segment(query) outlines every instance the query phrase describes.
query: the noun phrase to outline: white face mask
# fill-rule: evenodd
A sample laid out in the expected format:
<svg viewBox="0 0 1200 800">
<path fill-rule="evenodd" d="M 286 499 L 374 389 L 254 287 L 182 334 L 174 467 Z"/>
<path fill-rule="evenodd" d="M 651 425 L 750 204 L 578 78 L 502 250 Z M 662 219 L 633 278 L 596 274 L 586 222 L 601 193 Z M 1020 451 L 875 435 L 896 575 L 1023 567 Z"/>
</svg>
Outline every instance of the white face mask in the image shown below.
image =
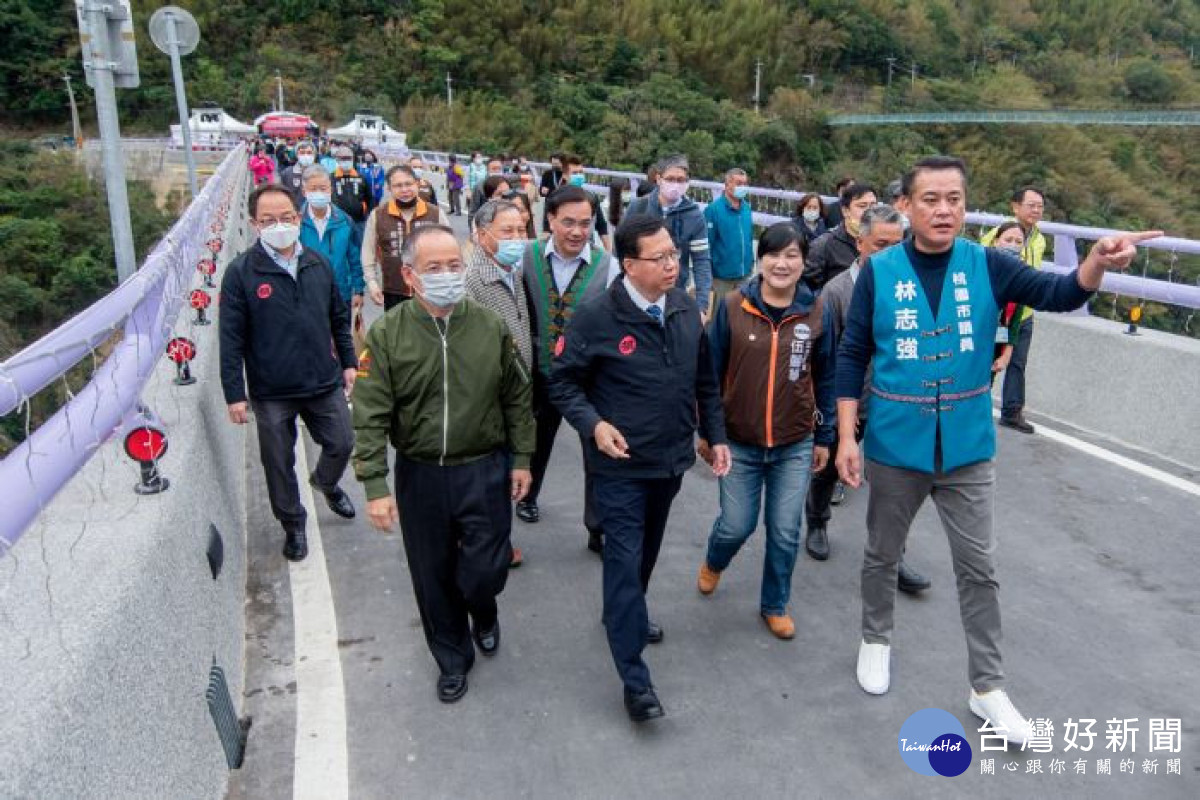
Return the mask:
<svg viewBox="0 0 1200 800">
<path fill-rule="evenodd" d="M 803 216 L 804 220 L 810 223 L 814 223 L 818 221 L 820 217 L 820 213 L 819 210 L 811 209 L 805 209 L 803 212 Z"/>
<path fill-rule="evenodd" d="M 311 166 L 315 161 L 315 156 L 310 153 L 305 153 L 303 154 L 299 154 L 297 158 L 299 165 L 304 167 Z"/>
<path fill-rule="evenodd" d="M 349 171 L 353 166 L 353 162 L 350 160 L 339 159 L 337 163 L 340 169 L 344 171 Z"/>
<path fill-rule="evenodd" d="M 659 184 L 659 192 L 662 199 L 672 204 L 679 200 L 686 193 L 688 186 L 688 182 L 678 182 L 661 180 Z"/>
<path fill-rule="evenodd" d="M 460 271 L 421 275 L 422 295 L 427 302 L 441 309 L 452 307 L 462 300 L 465 295 L 464 273 Z"/>
<path fill-rule="evenodd" d="M 298 225 L 282 223 L 277 223 L 259 230 L 260 239 L 274 250 L 285 250 L 293 246 L 298 239 L 300 230 Z"/>
</svg>

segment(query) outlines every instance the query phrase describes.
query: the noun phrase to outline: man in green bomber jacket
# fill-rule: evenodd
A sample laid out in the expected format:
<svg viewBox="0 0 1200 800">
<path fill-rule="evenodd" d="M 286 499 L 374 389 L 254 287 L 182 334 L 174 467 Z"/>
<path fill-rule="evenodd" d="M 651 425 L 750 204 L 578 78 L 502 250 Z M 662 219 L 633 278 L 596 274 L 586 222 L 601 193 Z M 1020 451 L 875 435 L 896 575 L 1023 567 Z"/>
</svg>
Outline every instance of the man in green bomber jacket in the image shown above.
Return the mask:
<svg viewBox="0 0 1200 800">
<path fill-rule="evenodd" d="M 474 663 L 476 645 L 486 657 L 497 652 L 500 636 L 496 598 L 504 588 L 511 556 L 511 502 L 525 497 L 531 482 L 529 466 L 535 443 L 529 374 L 501 317 L 465 297 L 464 261 L 454 233 L 447 226 L 431 225 L 415 229 L 402 246 L 402 270 L 418 301 L 397 306 L 371 327 L 361 359 L 353 398 L 356 441 L 354 468 L 367 493 L 369 519 L 378 530 L 387 531 L 398 520 L 427 643 L 439 668 L 438 696 L 444 703 L 459 700 L 467 690 L 466 674 Z M 388 487 L 388 442 L 396 449 L 396 495 Z"/>
</svg>

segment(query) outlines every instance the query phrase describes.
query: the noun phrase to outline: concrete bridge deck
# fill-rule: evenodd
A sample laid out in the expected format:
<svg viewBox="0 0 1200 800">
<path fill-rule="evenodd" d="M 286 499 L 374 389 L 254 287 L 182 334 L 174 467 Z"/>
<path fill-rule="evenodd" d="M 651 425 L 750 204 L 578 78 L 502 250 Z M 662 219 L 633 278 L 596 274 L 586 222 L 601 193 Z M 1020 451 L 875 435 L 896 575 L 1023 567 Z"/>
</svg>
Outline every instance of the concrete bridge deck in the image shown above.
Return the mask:
<svg viewBox="0 0 1200 800">
<path fill-rule="evenodd" d="M 925 597 L 898 599 L 892 691 L 882 698 L 865 695 L 854 680 L 859 624 L 858 582 L 864 536 L 865 491 L 853 492 L 831 522 L 832 559 L 822 564 L 801 555 L 790 605 L 799 627 L 793 642 L 774 641 L 756 616 L 763 541 L 759 530 L 710 599 L 697 594 L 694 577 L 717 506 L 716 481 L 699 468 L 687 477 L 674 509 L 651 593 L 651 611 L 666 629 L 666 640 L 647 654 L 668 715 L 659 723 L 636 728 L 625 717 L 600 618 L 600 562 L 582 544 L 578 439 L 560 435 L 537 526 L 516 524 L 514 539 L 527 555 L 501 599 L 503 645 L 497 658 L 477 661 L 465 700 L 445 707 L 434 696 L 435 667 L 425 648 L 398 533 L 382 537 L 361 520 L 348 523 L 316 508 L 337 627 L 335 646 L 344 683 L 349 798 L 521 797 L 539 798 L 916 797 L 1195 797 L 1200 786 L 1200 704 L 1194 688 L 1200 647 L 1195 569 L 1200 560 L 1197 497 L 1038 436 L 1001 431 L 998 464 L 998 563 L 1004 609 L 1006 665 L 1012 696 L 1023 714 L 1051 718 L 1056 728 L 1053 754 L 1009 752 L 992 775 L 980 775 L 979 753 L 978 725 L 966 707 L 965 651 L 946 539 L 929 503 L 919 516 L 910 539 L 909 559 L 935 582 Z M 289 797 L 294 793 L 297 661 L 322 658 L 321 647 L 306 653 L 293 636 L 297 614 L 312 613 L 311 598 L 298 597 L 264 498 L 259 467 L 247 469 L 250 540 L 245 711 L 255 718 L 246 764 L 235 778 L 234 798 Z M 911 773 L 896 753 L 898 730 L 909 714 L 926 707 L 946 708 L 963 722 L 976 757 L 969 772 L 952 780 Z M 1071 774 L 1079 751 L 1063 753 L 1062 726 L 1068 718 L 1095 718 L 1098 736 L 1085 775 Z M 1147 753 L 1150 717 L 1181 717 L 1183 753 Z M 1103 731 L 1107 719 L 1140 718 L 1136 756 L 1105 751 Z M 1047 774 L 1054 757 L 1068 761 L 1068 775 L 1025 774 L 1035 757 Z M 1120 757 L 1135 757 L 1137 775 L 1117 774 Z M 1112 775 L 1095 775 L 1095 759 L 1112 757 Z M 1182 759 L 1182 775 L 1166 775 L 1166 755 Z M 1157 775 L 1142 774 L 1145 758 L 1159 758 Z M 346 480 L 361 509 L 361 490 Z"/>
<path fill-rule="evenodd" d="M 694 579 L 718 505 L 716 481 L 702 465 L 687 477 L 674 509 L 650 594 L 651 614 L 666 628 L 665 642 L 646 653 L 668 717 L 640 728 L 627 721 L 601 623 L 600 560 L 583 547 L 579 440 L 563 426 L 541 501 L 541 523 L 514 523 L 514 543 L 527 554 L 501 598 L 502 648 L 496 659 L 478 659 L 464 701 L 445 707 L 434 697 L 435 666 L 425 646 L 399 534 L 379 535 L 362 518 L 349 523 L 316 506 L 337 636 L 299 643 L 295 631 L 321 618 L 307 574 L 299 593 L 266 501 L 260 468 L 251 456 L 247 469 L 249 567 L 245 711 L 256 719 L 244 767 L 234 780 L 231 798 L 299 797 L 296 780 L 345 781 L 349 798 L 632 798 L 963 797 L 1196 797 L 1200 792 L 1200 696 L 1193 690 L 1200 656 L 1200 596 L 1194 576 L 1200 553 L 1200 476 L 1141 454 L 1124 453 L 1187 482 L 1182 490 L 1041 435 L 1029 437 L 1000 428 L 996 523 L 1005 628 L 1005 653 L 1012 698 L 1026 716 L 1050 718 L 1056 729 L 1052 754 L 1010 752 L 991 775 L 981 774 L 979 746 L 978 724 L 967 708 L 966 655 L 946 538 L 930 503 L 921 511 L 910 538 L 909 559 L 935 581 L 924 597 L 898 599 L 892 691 L 882 698 L 863 694 L 854 677 L 859 631 L 859 572 L 865 535 L 866 490 L 851 493 L 829 527 L 834 556 L 823 564 L 800 555 L 790 604 L 799 631 L 791 643 L 771 638 L 756 613 L 763 549 L 761 528 L 709 599 L 698 595 Z M 296 761 L 296 724 L 309 725 L 318 705 L 295 680 L 304 661 L 336 658 L 344 684 L 346 776 L 320 775 Z M 962 720 L 976 759 L 958 779 L 928 778 L 909 771 L 896 752 L 899 728 L 911 713 L 926 707 L 944 708 Z M 1072 774 L 1078 751 L 1064 753 L 1061 729 L 1068 718 L 1095 718 L 1098 735 L 1084 775 Z M 1146 753 L 1150 717 L 1181 718 L 1183 753 Z M 1104 750 L 1105 720 L 1137 717 L 1141 731 L 1136 756 Z M 1120 758 L 1135 757 L 1137 774 L 1119 774 Z M 1113 775 L 1097 775 L 1095 760 L 1111 757 Z M 348 476 L 344 485 L 364 509 L 362 489 Z M 1049 774 L 1052 757 L 1068 762 L 1067 775 Z M 1166 756 L 1181 759 L 1181 775 L 1167 775 Z M 1158 774 L 1143 774 L 1143 760 L 1158 757 Z M 1040 757 L 1044 774 L 1024 772 Z"/>
</svg>

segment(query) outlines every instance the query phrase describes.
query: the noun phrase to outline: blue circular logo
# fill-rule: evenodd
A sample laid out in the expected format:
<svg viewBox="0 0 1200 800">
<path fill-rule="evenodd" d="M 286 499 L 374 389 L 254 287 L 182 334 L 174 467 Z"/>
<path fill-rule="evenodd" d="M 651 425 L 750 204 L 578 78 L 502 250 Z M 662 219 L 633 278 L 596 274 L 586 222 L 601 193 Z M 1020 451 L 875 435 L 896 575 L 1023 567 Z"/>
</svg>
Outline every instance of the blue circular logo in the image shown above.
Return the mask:
<svg viewBox="0 0 1200 800">
<path fill-rule="evenodd" d="M 961 774 L 969 768 L 972 760 L 972 752 L 961 723 L 955 716 L 944 710 L 935 708 L 927 708 L 916 712 L 909 717 L 902 726 L 898 738 L 899 752 L 906 765 L 915 772 L 922 775 L 953 777 Z"/>
</svg>

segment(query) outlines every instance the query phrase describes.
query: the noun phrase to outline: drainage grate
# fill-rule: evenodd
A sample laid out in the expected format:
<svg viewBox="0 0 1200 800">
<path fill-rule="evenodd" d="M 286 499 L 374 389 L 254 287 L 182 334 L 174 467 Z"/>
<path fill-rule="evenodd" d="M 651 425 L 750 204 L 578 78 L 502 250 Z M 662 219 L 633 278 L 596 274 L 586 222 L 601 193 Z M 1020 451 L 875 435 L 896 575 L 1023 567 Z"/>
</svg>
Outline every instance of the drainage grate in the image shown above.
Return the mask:
<svg viewBox="0 0 1200 800">
<path fill-rule="evenodd" d="M 242 765 L 248 733 L 253 720 L 249 717 L 239 720 L 233 705 L 224 672 L 215 662 L 210 671 L 208 690 L 206 694 L 208 706 L 224 750 L 229 768 L 238 769 Z"/>
<path fill-rule="evenodd" d="M 224 556 L 223 547 L 223 540 L 219 531 L 215 524 L 210 523 L 207 549 L 206 553 L 212 576 L 215 581 L 218 577 L 222 569 Z"/>
</svg>

